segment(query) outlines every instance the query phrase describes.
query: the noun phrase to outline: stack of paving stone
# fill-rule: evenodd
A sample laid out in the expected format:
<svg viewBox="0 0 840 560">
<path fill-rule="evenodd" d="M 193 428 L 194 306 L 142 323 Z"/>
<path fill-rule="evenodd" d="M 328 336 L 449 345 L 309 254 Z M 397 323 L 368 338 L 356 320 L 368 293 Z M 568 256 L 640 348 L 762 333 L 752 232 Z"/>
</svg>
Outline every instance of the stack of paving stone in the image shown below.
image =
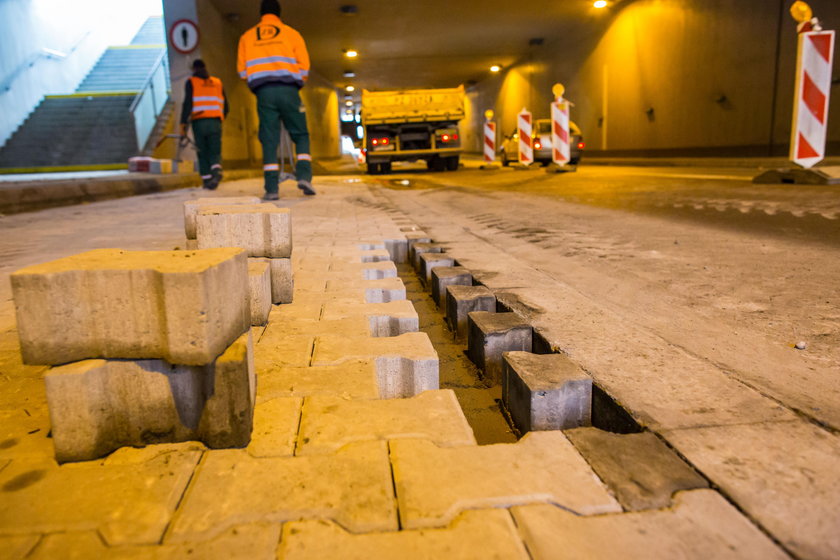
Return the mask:
<svg viewBox="0 0 840 560">
<path fill-rule="evenodd" d="M 87 460 L 100 457 L 120 447 L 197 440 L 213 448 L 242 447 L 250 440 L 256 386 L 249 318 L 247 264 L 244 250 L 227 248 L 201 251 L 125 251 L 114 249 L 96 250 L 19 270 L 11 275 L 23 363 L 55 366 L 46 373 L 45 382 L 56 459 L 60 462 Z"/>
<path fill-rule="evenodd" d="M 266 325 L 272 304 L 292 303 L 294 282 L 291 264 L 292 238 L 291 213 L 289 209 L 261 202 L 257 197 L 245 196 L 241 197 L 224 197 L 202 198 L 184 203 L 184 218 L 187 248 L 202 248 L 239 247 L 247 252 L 249 263 L 251 314 L 252 325 Z"/>
</svg>

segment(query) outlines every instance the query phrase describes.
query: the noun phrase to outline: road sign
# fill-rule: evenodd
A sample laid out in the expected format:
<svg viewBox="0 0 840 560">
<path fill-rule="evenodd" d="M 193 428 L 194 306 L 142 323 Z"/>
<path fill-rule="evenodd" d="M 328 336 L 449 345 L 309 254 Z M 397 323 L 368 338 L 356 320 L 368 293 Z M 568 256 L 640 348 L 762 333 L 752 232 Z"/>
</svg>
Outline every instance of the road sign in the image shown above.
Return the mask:
<svg viewBox="0 0 840 560">
<path fill-rule="evenodd" d="M 169 36 L 169 44 L 177 51 L 183 54 L 189 54 L 197 48 L 200 36 L 197 24 L 191 20 L 183 19 L 175 22 L 170 29 Z"/>
<path fill-rule="evenodd" d="M 524 165 L 530 165 L 534 160 L 532 141 L 532 115 L 524 108 L 518 115 L 519 156 L 519 162 Z"/>
<path fill-rule="evenodd" d="M 491 163 L 495 162 L 496 154 L 496 126 L 494 122 L 487 120 L 484 125 L 484 161 L 487 163 Z"/>
<path fill-rule="evenodd" d="M 823 159 L 825 155 L 825 150 L 830 90 L 831 86 L 834 43 L 835 31 L 813 31 L 799 34 L 799 41 L 791 145 L 790 160 L 805 168 L 810 168 Z"/>
<path fill-rule="evenodd" d="M 551 104 L 552 129 L 551 133 L 552 151 L 552 161 L 558 165 L 566 165 L 570 160 L 569 106 L 569 103 L 561 98 Z"/>
</svg>

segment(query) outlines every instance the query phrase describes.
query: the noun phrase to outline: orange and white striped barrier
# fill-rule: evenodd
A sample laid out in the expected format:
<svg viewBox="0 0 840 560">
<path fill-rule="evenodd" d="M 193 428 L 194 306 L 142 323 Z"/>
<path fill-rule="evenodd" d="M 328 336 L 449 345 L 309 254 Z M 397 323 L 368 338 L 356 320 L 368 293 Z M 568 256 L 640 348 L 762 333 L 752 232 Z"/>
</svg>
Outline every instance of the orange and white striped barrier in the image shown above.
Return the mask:
<svg viewBox="0 0 840 560">
<path fill-rule="evenodd" d="M 534 160 L 532 140 L 532 115 L 524 108 L 518 115 L 519 157 L 519 163 L 526 165 L 532 164 Z"/>
<path fill-rule="evenodd" d="M 494 163 L 496 158 L 496 126 L 494 122 L 487 120 L 484 125 L 484 162 L 490 164 Z"/>
<path fill-rule="evenodd" d="M 805 168 L 810 168 L 823 159 L 825 155 L 829 101 L 831 84 L 835 31 L 813 31 L 799 34 L 799 39 L 790 160 Z"/>
<path fill-rule="evenodd" d="M 570 160 L 569 104 L 570 103 L 560 98 L 551 104 L 551 109 L 552 127 L 551 131 L 552 153 L 552 161 L 558 165 L 566 165 Z"/>
</svg>

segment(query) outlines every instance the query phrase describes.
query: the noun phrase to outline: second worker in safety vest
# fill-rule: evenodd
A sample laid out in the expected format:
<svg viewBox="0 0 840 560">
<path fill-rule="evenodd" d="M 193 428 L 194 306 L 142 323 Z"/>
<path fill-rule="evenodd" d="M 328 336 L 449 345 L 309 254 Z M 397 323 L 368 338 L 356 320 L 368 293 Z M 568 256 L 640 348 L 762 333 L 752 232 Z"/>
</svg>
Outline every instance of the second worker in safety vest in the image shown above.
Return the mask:
<svg viewBox="0 0 840 560">
<path fill-rule="evenodd" d="M 181 117 L 181 136 L 187 136 L 187 122 L 191 123 L 198 156 L 199 170 L 203 183 L 203 188 L 215 190 L 222 178 L 221 152 L 222 138 L 222 122 L 228 113 L 229 109 L 221 80 L 209 75 L 205 63 L 199 58 L 192 63 L 193 76 L 186 81 L 185 94 Z"/>
<path fill-rule="evenodd" d="M 281 9 L 278 0 L 262 0 L 260 10 L 261 22 L 245 32 L 240 39 L 238 51 L 238 69 L 240 77 L 247 80 L 248 86 L 256 95 L 259 120 L 259 138 L 263 151 L 265 200 L 278 200 L 279 168 L 277 155 L 282 121 L 294 142 L 297 159 L 295 173 L 299 188 L 307 195 L 315 195 L 312 185 L 312 167 L 305 109 L 298 93 L 308 79 L 310 63 L 309 57 L 303 38 L 296 30 L 284 24 L 279 17 Z"/>
</svg>

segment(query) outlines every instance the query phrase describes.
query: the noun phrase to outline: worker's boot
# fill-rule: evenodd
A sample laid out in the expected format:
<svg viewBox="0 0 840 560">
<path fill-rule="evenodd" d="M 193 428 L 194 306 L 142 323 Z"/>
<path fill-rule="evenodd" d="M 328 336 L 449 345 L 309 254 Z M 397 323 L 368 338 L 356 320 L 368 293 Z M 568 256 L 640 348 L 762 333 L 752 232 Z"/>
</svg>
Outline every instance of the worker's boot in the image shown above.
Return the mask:
<svg viewBox="0 0 840 560">
<path fill-rule="evenodd" d="M 212 190 L 216 188 L 216 183 L 215 185 L 213 181 L 214 179 L 212 175 L 208 175 L 206 176 L 202 176 L 202 181 L 203 185 L 202 186 L 203 188 L 208 190 Z"/>
<path fill-rule="evenodd" d="M 212 177 L 211 180 L 212 186 L 209 188 L 213 189 L 217 188 L 222 180 L 223 176 L 222 169 L 221 165 L 217 164 L 212 167 L 211 172 Z"/>
<path fill-rule="evenodd" d="M 312 196 L 316 194 L 316 191 L 312 187 L 311 182 L 304 180 L 299 180 L 297 184 L 298 188 L 307 196 Z"/>
</svg>

